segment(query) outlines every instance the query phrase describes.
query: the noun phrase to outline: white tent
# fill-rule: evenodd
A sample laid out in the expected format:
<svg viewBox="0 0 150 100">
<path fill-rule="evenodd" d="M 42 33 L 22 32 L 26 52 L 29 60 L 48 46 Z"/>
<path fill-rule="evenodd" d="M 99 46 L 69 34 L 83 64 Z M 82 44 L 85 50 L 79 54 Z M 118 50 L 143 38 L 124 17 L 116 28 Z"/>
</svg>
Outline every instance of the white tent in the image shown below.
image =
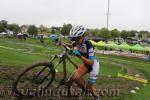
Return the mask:
<svg viewBox="0 0 150 100">
<path fill-rule="evenodd" d="M 8 33 L 3 32 L 1 33 L 0 34 L 0 35 L 4 35 Z"/>
<path fill-rule="evenodd" d="M 17 35 L 24 35 L 22 33 L 18 33 Z"/>
<path fill-rule="evenodd" d="M 7 30 L 7 34 L 9 35 L 13 35 L 15 33 L 13 31 Z"/>
</svg>

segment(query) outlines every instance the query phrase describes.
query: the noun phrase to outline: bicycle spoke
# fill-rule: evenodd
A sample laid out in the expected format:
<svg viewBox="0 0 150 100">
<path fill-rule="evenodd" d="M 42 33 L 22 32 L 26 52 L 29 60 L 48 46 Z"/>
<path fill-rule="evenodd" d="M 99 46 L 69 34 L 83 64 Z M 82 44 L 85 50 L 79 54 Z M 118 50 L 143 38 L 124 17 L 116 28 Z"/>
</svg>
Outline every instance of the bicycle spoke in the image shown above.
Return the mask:
<svg viewBox="0 0 150 100">
<path fill-rule="evenodd" d="M 35 80 L 47 67 L 46 65 L 34 78 L 33 76 L 33 81 L 35 77 Z"/>
<path fill-rule="evenodd" d="M 49 73 L 43 78 L 39 84 L 41 84 L 45 81 L 44 80 L 48 79 L 47 78 L 51 73 L 51 71 L 49 71 Z"/>
<path fill-rule="evenodd" d="M 53 80 L 55 76 L 55 72 L 53 65 L 54 67 L 53 63 L 49 62 L 39 62 L 34 64 L 33 64 L 25 69 L 23 71 L 20 75 L 19 74 L 15 81 L 12 88 L 13 93 L 16 93 L 17 94 L 25 97 L 32 96 L 33 93 L 33 95 L 37 92 L 34 90 L 41 88 L 43 89 L 40 91 L 44 91 L 44 89 L 45 89 L 49 86 L 50 86 L 53 81 Z"/>
</svg>

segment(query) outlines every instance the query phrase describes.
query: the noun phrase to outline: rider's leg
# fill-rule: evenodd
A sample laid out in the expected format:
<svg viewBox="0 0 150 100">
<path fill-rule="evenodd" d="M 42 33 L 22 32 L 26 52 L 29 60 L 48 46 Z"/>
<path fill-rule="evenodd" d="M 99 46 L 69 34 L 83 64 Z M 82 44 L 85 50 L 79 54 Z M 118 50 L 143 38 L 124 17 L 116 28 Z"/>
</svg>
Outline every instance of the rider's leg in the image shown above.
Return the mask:
<svg viewBox="0 0 150 100">
<path fill-rule="evenodd" d="M 77 70 L 75 72 L 67 81 L 68 85 L 70 82 L 70 84 L 74 81 L 77 83 L 80 88 L 84 88 L 84 81 L 82 77 L 84 75 L 87 73 L 88 73 L 88 68 L 84 65 L 86 64 L 81 64 Z"/>
<path fill-rule="evenodd" d="M 98 94 L 96 92 L 95 84 L 88 82 L 86 89 L 89 91 L 87 92 L 89 92 L 93 95 L 91 96 L 98 97 Z"/>
<path fill-rule="evenodd" d="M 97 98 L 98 97 L 98 93 L 97 95 L 96 92 L 95 86 L 97 78 L 99 71 L 99 62 L 96 61 L 98 60 L 95 60 L 93 66 L 92 65 L 93 68 L 91 72 L 90 71 L 89 75 L 88 83 L 85 88 L 85 84 L 83 80 L 82 81 L 82 77 L 83 75 L 79 78 L 76 80 L 75 80 L 78 85 L 82 90 L 83 88 L 83 91 L 84 93 L 89 92 L 93 95 L 94 98 Z M 82 67 L 87 69 L 87 72 L 83 74 L 85 74 L 89 71 L 88 70 L 87 68 L 84 64 L 84 67 Z M 83 72 L 79 70 L 77 70 L 80 72 Z M 77 72 L 76 74 L 78 74 Z"/>
<path fill-rule="evenodd" d="M 95 60 L 94 62 L 93 69 L 90 73 L 88 83 L 86 88 L 90 91 L 88 92 L 91 92 L 94 97 L 98 97 L 97 96 L 94 84 L 96 83 L 97 76 L 99 72 L 99 62 L 98 62 Z M 84 64 L 82 64 L 70 78 L 69 77 L 68 83 L 71 82 L 75 81 L 81 89 L 85 89 L 84 86 L 84 81 L 82 81 L 82 76 L 86 74 L 87 72 L 88 74 L 88 69 L 86 65 Z"/>
<path fill-rule="evenodd" d="M 83 77 L 78 78 L 80 79 L 75 80 L 75 81 L 79 88 L 83 89 L 81 90 L 86 90 L 85 84 L 86 86 L 85 79 L 84 81 Z"/>
<path fill-rule="evenodd" d="M 97 78 L 99 71 L 99 62 L 96 60 L 95 59 L 93 66 L 92 65 L 93 68 L 91 72 L 89 73 L 89 77 L 88 81 L 87 88 L 89 91 L 94 97 L 95 98 L 99 97 L 98 96 L 96 93 L 95 85 L 96 83 Z"/>
</svg>

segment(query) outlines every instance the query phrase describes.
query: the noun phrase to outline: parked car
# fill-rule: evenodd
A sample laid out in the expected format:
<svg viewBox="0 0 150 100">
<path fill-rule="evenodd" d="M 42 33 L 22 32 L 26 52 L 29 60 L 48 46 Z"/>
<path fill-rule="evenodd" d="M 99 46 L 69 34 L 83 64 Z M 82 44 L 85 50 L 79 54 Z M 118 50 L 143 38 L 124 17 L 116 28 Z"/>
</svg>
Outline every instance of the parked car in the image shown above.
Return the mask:
<svg viewBox="0 0 150 100">
<path fill-rule="evenodd" d="M 64 38 L 64 36 L 60 34 L 53 34 L 49 36 L 51 39 Z"/>
<path fill-rule="evenodd" d="M 127 42 L 127 43 L 132 44 L 138 44 L 142 41 L 140 40 L 136 40 L 130 39 L 132 40 L 128 39 Z"/>
</svg>

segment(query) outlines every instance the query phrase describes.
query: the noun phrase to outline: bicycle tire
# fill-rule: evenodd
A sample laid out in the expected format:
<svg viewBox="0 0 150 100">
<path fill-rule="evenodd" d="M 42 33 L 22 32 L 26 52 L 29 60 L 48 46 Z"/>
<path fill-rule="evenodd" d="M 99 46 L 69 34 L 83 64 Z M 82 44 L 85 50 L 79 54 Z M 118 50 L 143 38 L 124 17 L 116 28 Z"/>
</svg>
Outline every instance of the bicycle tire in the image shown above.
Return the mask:
<svg viewBox="0 0 150 100">
<path fill-rule="evenodd" d="M 40 66 L 44 66 L 49 68 L 51 72 L 50 75 L 51 73 L 51 78 L 48 83 L 43 89 L 44 90 L 48 87 L 49 87 L 51 83 L 52 83 L 55 78 L 55 69 L 53 69 L 54 66 L 52 62 L 39 62 L 35 63 L 31 65 L 30 65 L 21 72 L 16 78 L 13 83 L 12 88 L 12 95 L 16 97 L 29 97 L 29 95 L 25 95 L 18 91 L 17 86 L 19 81 L 19 79 L 20 81 L 23 76 L 24 75 L 26 75 L 24 74 L 31 70 L 35 68 Z"/>
</svg>

